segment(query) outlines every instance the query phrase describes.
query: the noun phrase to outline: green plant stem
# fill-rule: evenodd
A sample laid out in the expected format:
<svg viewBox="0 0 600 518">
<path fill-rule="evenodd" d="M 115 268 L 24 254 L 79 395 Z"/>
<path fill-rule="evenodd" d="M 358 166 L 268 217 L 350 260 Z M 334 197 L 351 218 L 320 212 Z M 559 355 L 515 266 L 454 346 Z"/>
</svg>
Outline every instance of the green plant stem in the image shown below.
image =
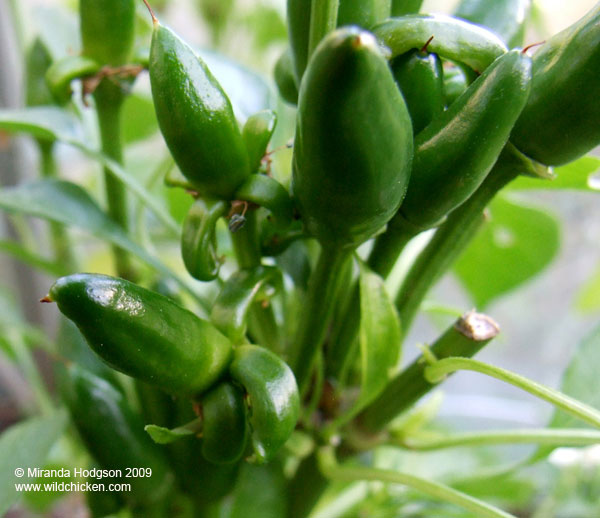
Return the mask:
<svg viewBox="0 0 600 518">
<path fill-rule="evenodd" d="M 120 116 L 122 103 L 124 99 L 124 94 L 119 85 L 113 83 L 106 78 L 100 84 L 94 93 L 101 139 L 102 152 L 107 156 L 121 165 L 123 164 L 123 154 Z M 109 216 L 127 232 L 129 226 L 128 222 L 127 193 L 124 185 L 108 168 L 104 167 L 105 190 Z M 126 279 L 135 279 L 135 275 L 129 254 L 121 248 L 113 247 L 116 270 L 119 276 Z"/>
<path fill-rule="evenodd" d="M 482 501 L 444 485 L 407 474 L 393 471 L 363 466 L 358 467 L 352 466 L 341 466 L 337 464 L 333 448 L 328 446 L 322 448 L 318 453 L 319 466 L 326 477 L 334 480 L 351 482 L 365 480 L 391 483 L 404 485 L 429 496 L 437 500 L 453 504 L 472 512 L 479 518 L 515 518 L 514 515 L 505 512 Z"/>
<path fill-rule="evenodd" d="M 419 356 L 413 363 L 392 379 L 380 396 L 365 409 L 357 418 L 359 429 L 368 435 L 377 434 L 391 421 L 399 414 L 409 408 L 436 385 L 428 381 L 423 375 L 427 365 L 425 356 Z M 457 320 L 455 324 L 446 330 L 430 348 L 429 353 L 439 359 L 454 356 L 461 356 L 470 357 L 476 353 L 498 334 L 498 327 L 490 318 L 484 315 L 471 312 Z"/>
<path fill-rule="evenodd" d="M 337 16 L 339 4 L 339 0 L 311 0 L 311 14 L 309 40 L 309 58 L 320 42 L 327 34 L 335 29 L 337 24 Z"/>
<path fill-rule="evenodd" d="M 257 224 L 255 211 L 249 210 L 246 215 L 246 221 L 243 227 L 237 231 L 230 233 L 235 255 L 240 269 L 251 269 L 261 264 L 260 244 L 257 235 Z M 258 303 L 254 303 L 249 311 L 249 329 L 257 343 L 275 351 L 281 351 L 281 337 L 271 304 L 265 307 Z"/>
<path fill-rule="evenodd" d="M 307 299 L 302 311 L 292 353 L 291 365 L 302 393 L 307 388 L 315 358 L 319 348 L 323 343 L 333 312 L 339 285 L 339 281 L 342 277 L 344 261 L 351 259 L 352 250 L 322 245 L 317 265 L 309 281 Z"/>
<path fill-rule="evenodd" d="M 50 222 L 50 233 L 52 246 L 55 258 L 57 262 L 61 263 L 66 271 L 75 271 L 75 262 L 72 251 L 72 245 L 70 241 L 65 227 L 55 222 Z M 41 173 L 44 178 L 53 178 L 57 177 L 57 168 L 54 153 L 54 143 L 46 141 L 38 141 L 38 146 L 40 151 L 41 167 Z"/>
<path fill-rule="evenodd" d="M 448 374 L 461 370 L 467 370 L 481 373 L 510 384 L 552 404 L 562 410 L 600 429 L 600 411 L 566 395 L 515 373 L 490 364 L 468 358 L 451 357 L 439 360 L 425 368 L 424 373 L 425 378 L 431 383 L 439 382 Z"/>
<path fill-rule="evenodd" d="M 533 167 L 528 159 L 508 145 L 503 151 L 496 164 L 478 190 L 462 205 L 450 214 L 445 222 L 440 226 L 431 240 L 412 266 L 403 282 L 395 301 L 400 317 L 405 335 L 409 329 L 416 314 L 427 292 L 452 265 L 476 234 L 484 219 L 483 212 L 486 206 L 501 189 L 521 173 L 531 171 Z"/>
<path fill-rule="evenodd" d="M 327 355 L 327 376 L 337 379 L 341 378 L 348 367 L 351 359 L 355 356 L 357 349 L 356 338 L 360 324 L 360 293 L 358 281 L 352 287 L 351 298 L 338 333 L 330 339 Z M 388 276 L 402 251 L 408 242 L 416 235 L 416 231 L 406 229 L 390 228 L 388 231 L 376 238 L 374 247 L 369 256 L 367 263 L 372 270 L 384 278 Z"/>
<path fill-rule="evenodd" d="M 600 443 L 600 432 L 582 429 L 524 429 L 520 430 L 495 430 L 491 431 L 463 433 L 448 435 L 441 435 L 433 437 L 420 436 L 392 439 L 386 443 L 413 450 L 421 450 L 426 451 L 465 446 L 475 446 L 509 444 L 531 444 L 561 446 L 586 446 Z"/>
</svg>

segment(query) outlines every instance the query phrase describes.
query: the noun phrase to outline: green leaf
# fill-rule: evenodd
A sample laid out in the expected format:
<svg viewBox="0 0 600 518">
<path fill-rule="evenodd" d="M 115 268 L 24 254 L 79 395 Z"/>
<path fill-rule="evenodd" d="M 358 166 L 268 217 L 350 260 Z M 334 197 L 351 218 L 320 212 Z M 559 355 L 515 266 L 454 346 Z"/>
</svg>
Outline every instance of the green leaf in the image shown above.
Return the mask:
<svg viewBox="0 0 600 518">
<path fill-rule="evenodd" d="M 581 341 L 574 352 L 573 356 L 563 375 L 560 387 L 561 392 L 595 408 L 600 409 L 600 377 L 597 372 L 600 364 L 600 324 L 588 336 Z M 581 421 L 571 415 L 556 409 L 547 427 L 556 428 L 570 428 L 582 426 Z M 541 447 L 534 455 L 532 460 L 537 460 L 546 457 L 554 448 L 552 447 Z"/>
<path fill-rule="evenodd" d="M 189 287 L 167 267 L 130 239 L 120 226 L 111 220 L 98 206 L 85 190 L 75 184 L 64 181 L 50 179 L 41 181 L 0 189 L 0 207 L 10 212 L 21 213 L 79 228 L 115 245 L 127 251 L 136 256 L 159 272 L 175 280 L 189 292 Z"/>
<path fill-rule="evenodd" d="M 360 269 L 359 279 L 360 295 L 360 326 L 359 331 L 361 382 L 360 394 L 350 409 L 333 422 L 332 428 L 336 428 L 347 422 L 378 396 L 389 382 L 400 359 L 402 334 L 399 317 L 396 309 L 386 290 L 383 279 L 372 271 L 363 263 L 359 261 Z"/>
<path fill-rule="evenodd" d="M 0 110 L 0 129 L 13 132 L 25 132 L 35 137 L 47 140 L 57 140 L 77 148 L 89 157 L 94 159 L 108 169 L 128 187 L 158 218 L 163 224 L 175 234 L 179 236 L 180 229 L 178 225 L 155 197 L 118 163 L 88 145 L 81 140 L 81 127 L 77 118 L 69 112 L 57 107 L 33 107 L 19 110 Z"/>
<path fill-rule="evenodd" d="M 501 295 L 506 293 L 538 274 L 552 261 L 559 249 L 560 243 L 559 228 L 555 218 L 540 210 L 523 206 L 498 197 L 489 207 L 490 219 L 455 264 L 454 270 L 472 297 L 478 308 L 482 308 Z"/>
<path fill-rule="evenodd" d="M 81 39 L 77 14 L 71 9 L 54 5 L 48 7 L 41 5 L 37 5 L 35 9 L 31 9 L 31 13 L 35 21 L 35 25 L 41 39 L 48 48 L 54 60 L 73 55 L 79 54 L 81 49 Z"/>
<path fill-rule="evenodd" d="M 361 263 L 359 276 L 361 317 L 359 335 L 361 358 L 361 373 L 362 379 L 360 396 L 355 405 L 361 409 L 377 397 L 389 381 L 399 361 L 401 352 L 401 325 L 395 306 L 387 293 L 383 279 Z"/>
<path fill-rule="evenodd" d="M 189 436 L 196 435 L 200 433 L 202 429 L 202 419 L 198 418 L 186 424 L 176 428 L 171 429 L 164 427 L 152 424 L 144 426 L 144 429 L 150 436 L 155 443 L 160 444 L 168 444 Z"/>
<path fill-rule="evenodd" d="M 8 254 L 22 262 L 54 276 L 62 276 L 68 274 L 68 269 L 62 264 L 45 258 L 35 253 L 28 250 L 19 243 L 12 241 L 4 240 L 0 240 L 0 252 Z"/>
<path fill-rule="evenodd" d="M 230 518 L 280 518 L 287 515 L 287 484 L 281 466 L 277 461 L 262 465 L 243 464 L 234 492 Z"/>
<path fill-rule="evenodd" d="M 53 141 L 54 140 L 59 140 L 71 143 L 76 142 L 80 143 L 82 133 L 81 126 L 77 118 L 69 112 L 61 108 L 52 106 L 37 106 L 24 109 L 6 110 L 0 110 L 0 129 L 12 132 L 24 132 L 41 139 Z"/>
<path fill-rule="evenodd" d="M 33 418 L 13 426 L 0 435 L 0 481 L 0 515 L 2 515 L 18 500 L 22 493 L 15 491 L 15 483 L 28 483 L 32 481 L 27 475 L 28 468 L 42 467 L 53 444 L 59 439 L 63 432 L 67 422 L 66 413 L 60 412 L 49 416 L 38 418 Z M 17 469 L 23 469 L 26 475 L 21 478 L 17 477 L 15 473 Z"/>
<path fill-rule="evenodd" d="M 576 305 L 577 310 L 583 313 L 590 313 L 600 311 L 600 267 L 593 274 L 591 278 L 587 281 L 577 296 Z"/>
<path fill-rule="evenodd" d="M 562 189 L 581 190 L 595 192 L 600 192 L 600 179 L 598 175 L 600 171 L 600 159 L 592 156 L 585 156 L 567 165 L 556 168 L 555 173 L 556 177 L 551 180 L 545 180 L 522 176 L 511 183 L 508 188 L 512 190 L 551 189 Z"/>
</svg>

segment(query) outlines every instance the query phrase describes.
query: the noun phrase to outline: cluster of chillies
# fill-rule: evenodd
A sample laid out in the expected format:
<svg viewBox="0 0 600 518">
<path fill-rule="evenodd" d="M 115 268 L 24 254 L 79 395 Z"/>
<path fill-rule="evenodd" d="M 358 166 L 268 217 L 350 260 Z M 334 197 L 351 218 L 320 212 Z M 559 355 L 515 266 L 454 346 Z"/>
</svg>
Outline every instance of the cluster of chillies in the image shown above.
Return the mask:
<svg viewBox="0 0 600 518">
<path fill-rule="evenodd" d="M 48 295 L 77 326 L 94 352 L 111 367 L 137 379 L 140 403 L 148 401 L 149 415 L 156 412 L 164 398 L 193 403 L 201 420 L 201 458 L 173 443 L 167 453 L 186 469 L 185 482 L 197 496 L 201 491 L 192 480 L 203 473 L 203 486 L 230 476 L 242 457 L 265 463 L 276 455 L 294 430 L 300 411 L 299 389 L 309 385 L 316 350 L 298 334 L 303 347 L 294 358 L 249 342 L 245 324 L 257 293 L 266 285 L 278 283 L 278 268 L 261 264 L 261 256 L 279 254 L 297 237 L 315 237 L 323 249 L 349 256 L 361 243 L 378 236 L 375 248 L 396 232 L 413 235 L 435 226 L 476 191 L 506 148 L 548 166 L 560 165 L 583 155 L 600 141 L 599 109 L 600 7 L 544 44 L 532 59 L 520 49 L 510 50 L 495 34 L 458 18 L 412 14 L 390 17 L 401 9 L 389 1 L 339 1 L 338 29 L 325 36 L 314 50 L 308 48 L 312 1 L 288 0 L 290 47 L 276 64 L 275 76 L 282 98 L 298 106 L 291 190 L 282 185 L 260 168 L 277 121 L 273 111 L 254 114 L 240 130 L 228 97 L 205 64 L 188 45 L 155 18 L 148 66 L 155 108 L 162 135 L 195 201 L 184 223 L 181 245 L 184 264 L 191 275 L 202 282 L 217 279 L 222 261 L 216 247 L 216 223 L 227 217 L 232 235 L 248 222 L 239 211 L 265 207 L 271 214 L 259 221 L 258 259 L 251 259 L 224 283 L 208 321 L 200 318 L 168 297 L 119 278 L 81 273 L 58 279 Z M 98 464 L 110 466 L 152 466 L 154 477 L 140 480 L 129 498 L 156 501 L 169 490 L 169 468 L 163 452 L 142 432 L 140 419 L 128 406 L 123 392 L 107 379 L 71 364 L 64 372 L 64 394 L 80 433 Z M 71 78 L 95 72 L 104 64 L 121 65 L 131 60 L 135 6 L 133 0 L 80 1 L 84 54 L 69 61 L 70 72 L 50 71 L 59 78 L 53 90 L 60 95 Z M 147 417 L 163 424 L 180 425 L 190 406 L 174 415 Z M 323 312 L 323 334 L 332 312 Z"/>
</svg>

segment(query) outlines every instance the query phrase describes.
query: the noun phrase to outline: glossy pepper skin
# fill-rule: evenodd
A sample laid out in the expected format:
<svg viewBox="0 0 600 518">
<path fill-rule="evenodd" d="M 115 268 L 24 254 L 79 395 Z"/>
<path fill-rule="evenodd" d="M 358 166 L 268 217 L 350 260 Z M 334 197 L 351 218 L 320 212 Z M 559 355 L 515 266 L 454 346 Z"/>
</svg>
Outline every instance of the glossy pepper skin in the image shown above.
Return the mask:
<svg viewBox="0 0 600 518">
<path fill-rule="evenodd" d="M 258 462 L 268 461 L 285 443 L 294 429 L 299 415 L 300 402 L 296 381 L 291 370 L 278 356 L 264 348 L 253 345 L 246 345 L 235 348 L 234 357 L 229 370 L 231 377 L 243 387 L 247 394 L 249 409 L 249 420 L 252 431 L 251 440 L 255 456 Z"/>
<path fill-rule="evenodd" d="M 93 59 L 102 65 L 111 65 L 116 66 L 126 64 L 132 52 L 134 39 L 135 19 L 135 0 L 80 0 L 79 5 L 81 32 L 83 47 L 83 55 Z"/>
<path fill-rule="evenodd" d="M 343 247 L 353 247 L 368 239 L 386 223 L 396 211 L 404 196 L 409 179 L 413 148 L 412 126 L 406 105 L 393 79 L 391 72 L 372 35 L 355 27 L 339 29 L 329 34 L 316 49 L 303 81 L 300 92 L 293 162 L 293 191 L 308 232 L 322 242 Z"/>
<path fill-rule="evenodd" d="M 246 408 L 243 391 L 229 382 L 222 382 L 205 394 L 202 399 L 203 428 L 202 433 L 202 452 L 205 459 L 215 464 L 228 464 L 239 460 L 244 452 L 247 441 L 247 427 Z"/>
<path fill-rule="evenodd" d="M 444 109 L 444 91 L 443 74 L 441 61 L 436 54 L 414 50 L 393 60 L 390 64 L 397 84 L 401 91 L 411 117 L 414 135 L 418 133 L 426 127 L 431 121 L 442 113 Z"/>
<path fill-rule="evenodd" d="M 357 25 L 367 29 L 379 21 L 389 17 L 391 12 L 391 0 L 339 0 L 339 6 L 337 24 L 340 27 L 348 25 Z"/>
<path fill-rule="evenodd" d="M 129 406 L 123 394 L 106 381 L 74 364 L 59 369 L 59 384 L 63 398 L 70 412 L 72 420 L 88 450 L 99 464 L 106 469 L 121 469 L 124 474 L 126 469 L 135 467 L 152 469 L 152 477 L 131 478 L 132 489 L 131 493 L 122 493 L 126 498 L 135 503 L 155 502 L 166 496 L 172 484 L 172 475 L 161 450 L 144 431 L 142 422 Z"/>
<path fill-rule="evenodd" d="M 50 289 L 49 297 L 58 304 L 60 311 L 77 325 L 92 349 L 107 363 L 115 369 L 154 385 L 172 394 L 190 396 L 200 394 L 216 382 L 226 370 L 231 358 L 231 343 L 215 327 L 176 304 L 169 298 L 145 289 L 122 279 L 96 274 L 76 274 L 60 278 Z"/>
<path fill-rule="evenodd" d="M 248 158 L 240 130 L 236 121 L 230 101 L 220 85 L 204 63 L 191 48 L 169 29 L 155 21 L 150 54 L 149 69 L 153 100 L 160 129 L 171 153 L 182 173 L 203 196 L 229 200 L 235 190 L 250 173 Z"/>
<path fill-rule="evenodd" d="M 462 0 L 454 13 L 455 16 L 488 28 L 501 37 L 508 45 L 511 48 L 522 45 L 525 33 L 526 25 L 531 4 L 531 0 Z"/>
<path fill-rule="evenodd" d="M 508 139 L 512 128 L 527 100 L 530 91 L 531 59 L 516 49 L 497 59 L 447 110 L 415 137 L 415 155 L 411 180 L 406 197 L 394 222 L 403 219 L 415 226 L 423 229 L 434 225 L 449 212 L 464 202 L 478 187 L 491 169 Z"/>
<path fill-rule="evenodd" d="M 585 154 L 600 142 L 600 104 L 598 100 L 600 89 L 600 13 L 600 4 L 579 21 L 551 38 L 535 53 L 533 60 L 533 75 L 531 96 L 515 127 L 511 140 L 521 151 L 537 161 L 549 165 L 559 165 L 567 163 Z"/>
</svg>

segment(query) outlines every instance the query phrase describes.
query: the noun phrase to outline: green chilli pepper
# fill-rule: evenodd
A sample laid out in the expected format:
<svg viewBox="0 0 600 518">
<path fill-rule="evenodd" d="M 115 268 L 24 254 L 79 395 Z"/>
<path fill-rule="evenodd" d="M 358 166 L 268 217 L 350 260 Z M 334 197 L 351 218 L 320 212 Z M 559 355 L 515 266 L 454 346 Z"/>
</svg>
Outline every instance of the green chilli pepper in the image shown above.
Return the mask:
<svg viewBox="0 0 600 518">
<path fill-rule="evenodd" d="M 376 23 L 390 16 L 391 8 L 391 0 L 339 0 L 339 6 L 337 22 L 338 27 L 349 25 L 356 25 L 368 29 Z"/>
<path fill-rule="evenodd" d="M 600 5 L 598 5 L 582 19 L 548 40 L 534 56 L 532 90 L 529 100 L 515 127 L 511 140 L 523 152 L 532 158 L 547 165 L 562 165 L 585 154 L 600 142 L 600 104 L 598 100 L 600 89 L 600 79 L 598 72 L 600 65 Z"/>
<path fill-rule="evenodd" d="M 449 212 L 464 202 L 478 187 L 491 169 L 508 139 L 513 126 L 525 104 L 530 91 L 531 59 L 516 49 L 502 56 L 479 77 L 442 115 L 415 137 L 415 155 L 411 179 L 406 197 L 393 224 L 398 224 L 403 219 L 413 226 L 423 229 L 434 225 Z"/>
<path fill-rule="evenodd" d="M 522 45 L 525 34 L 525 28 L 531 6 L 531 0 L 495 0 L 491 2 L 488 0 L 462 0 L 454 13 L 455 16 L 485 27 L 498 34 L 511 48 Z"/>
<path fill-rule="evenodd" d="M 352 27 L 339 29 L 329 34 L 317 48 L 305 75 L 300 92 L 293 162 L 293 192 L 308 231 L 322 242 L 352 248 L 369 238 L 384 226 L 397 209 L 404 196 L 409 177 L 413 148 L 412 127 L 409 114 L 386 61 L 370 33 Z"/>
<path fill-rule="evenodd" d="M 267 151 L 267 147 L 270 141 L 276 126 L 277 118 L 276 114 L 271 110 L 262 110 L 248 118 L 242 130 L 242 135 L 248 154 L 251 173 L 256 173 Z"/>
<path fill-rule="evenodd" d="M 394 59 L 391 64 L 394 77 L 402 93 L 412 120 L 414 134 L 418 133 L 428 125 L 431 121 L 442 113 L 444 109 L 444 101 L 443 74 L 441 61 L 436 54 L 429 53 L 425 51 L 414 50 Z"/>
<path fill-rule="evenodd" d="M 156 502 L 166 496 L 172 483 L 172 477 L 167 463 L 160 449 L 144 431 L 142 422 L 128 405 L 123 394 L 106 381 L 86 371 L 74 363 L 58 371 L 59 385 L 73 422 L 88 450 L 99 464 L 106 469 L 121 469 L 124 475 L 127 468 L 151 468 L 152 476 L 127 479 L 132 485 L 132 491 L 122 494 L 128 499 L 136 503 Z"/>
<path fill-rule="evenodd" d="M 169 29 L 161 25 L 155 18 L 151 46 L 149 68 L 153 99 L 159 126 L 168 147 L 182 173 L 202 195 L 223 199 L 230 199 L 234 191 L 250 173 L 247 152 L 230 101 L 220 85 L 204 63 L 193 50 Z"/>
<path fill-rule="evenodd" d="M 396 17 L 417 13 L 419 12 L 423 3 L 423 0 L 392 0 L 391 7 L 391 16 Z"/>
<path fill-rule="evenodd" d="M 107 363 L 115 369 L 159 387 L 172 394 L 195 396 L 206 390 L 222 376 L 231 359 L 231 343 L 216 328 L 166 297 L 150 291 L 125 280 L 97 274 L 76 274 L 58 279 L 50 290 L 49 299 L 56 302 L 61 312 L 75 322 L 93 350 Z"/>
<path fill-rule="evenodd" d="M 83 55 L 93 59 L 102 65 L 123 65 L 129 60 L 133 47 L 135 23 L 135 0 L 80 0 L 79 5 L 81 32 L 83 47 Z"/>
<path fill-rule="evenodd" d="M 235 349 L 234 358 L 229 369 L 231 377 L 246 390 L 249 408 L 249 419 L 252 432 L 251 437 L 252 446 L 258 462 L 264 462 L 270 459 L 287 440 L 294 429 L 299 415 L 300 402 L 297 385 L 291 369 L 276 355 L 264 348 L 252 345 L 243 345 Z"/>
<path fill-rule="evenodd" d="M 218 275 L 221 263 L 217 253 L 216 233 L 216 225 L 219 219 L 227 213 L 228 205 L 222 201 L 210 202 L 199 198 L 191 207 L 184 221 L 181 240 L 181 249 L 184 265 L 192 277 L 202 281 L 209 281 L 215 279 Z"/>
<path fill-rule="evenodd" d="M 278 59 L 275 65 L 274 72 L 274 77 L 277 88 L 281 98 L 289 104 L 296 105 L 298 97 L 298 91 L 294 74 L 294 70 L 293 57 L 290 48 L 287 48 Z"/>
<path fill-rule="evenodd" d="M 376 25 L 372 30 L 379 41 L 390 50 L 390 59 L 414 49 L 421 49 L 427 44 L 427 50 L 437 54 L 441 57 L 465 64 L 477 72 L 482 72 L 498 57 L 507 51 L 505 44 L 493 33 L 479 26 L 454 18 L 442 15 L 408 15 L 397 18 L 393 18 Z"/>
<path fill-rule="evenodd" d="M 202 405 L 203 426 L 202 433 L 202 453 L 207 460 L 216 464 L 227 464 L 239 460 L 244 452 L 247 440 L 247 430 L 246 407 L 244 400 L 244 393 L 230 382 L 223 382 L 204 395 L 201 401 Z"/>
</svg>

